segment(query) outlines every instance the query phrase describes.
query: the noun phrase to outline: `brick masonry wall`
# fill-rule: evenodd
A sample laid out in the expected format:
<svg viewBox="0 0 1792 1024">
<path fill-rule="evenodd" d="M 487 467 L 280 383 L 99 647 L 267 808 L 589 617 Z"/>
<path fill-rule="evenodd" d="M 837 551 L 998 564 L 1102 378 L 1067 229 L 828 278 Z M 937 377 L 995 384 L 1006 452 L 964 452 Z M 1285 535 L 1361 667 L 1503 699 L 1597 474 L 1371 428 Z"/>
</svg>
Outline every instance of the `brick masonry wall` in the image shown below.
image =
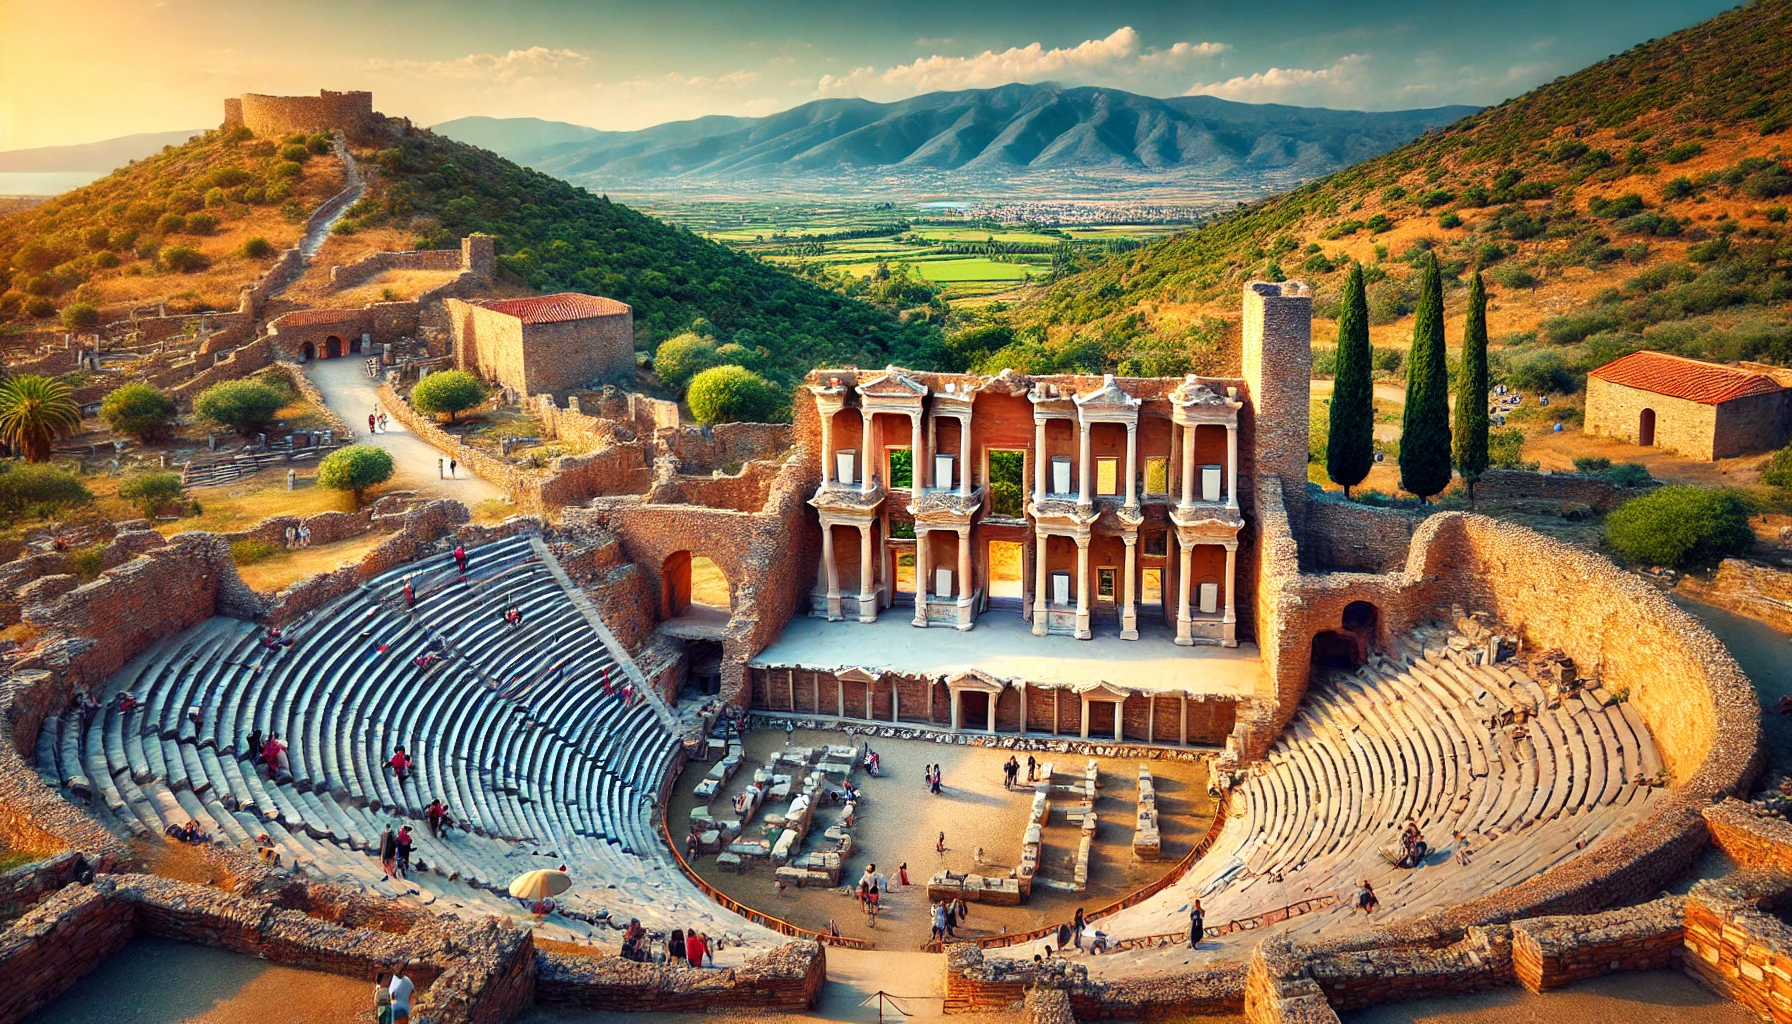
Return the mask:
<svg viewBox="0 0 1792 1024">
<path fill-rule="evenodd" d="M 128 907 L 105 898 L 91 886 L 74 886 L 54 894 L 0 932 L 0 992 L 0 1022 L 18 1022 L 77 982 L 130 940 L 134 933 L 132 912 Z"/>
<path fill-rule="evenodd" d="M 741 967 L 722 970 L 685 968 L 627 961 L 617 957 L 582 957 L 537 951 L 535 955 L 535 999 L 540 1005 L 573 1007 L 604 1012 L 685 1012 L 751 1010 L 779 1013 L 801 1013 L 815 1007 L 827 974 L 825 948 L 813 941 L 790 942 L 750 960 Z"/>
<path fill-rule="evenodd" d="M 1598 478 L 1570 473 L 1540 473 L 1524 471 L 1491 469 L 1476 482 L 1475 491 L 1477 500 L 1539 499 L 1578 503 L 1607 511 L 1653 487 L 1639 488 L 1616 487 Z"/>
<path fill-rule="evenodd" d="M 1703 815 L 1714 842 L 1727 855 L 1745 868 L 1782 872 L 1792 878 L 1792 824 L 1781 818 L 1755 815 L 1753 806 L 1741 800 L 1731 798 L 1704 809 Z"/>
<path fill-rule="evenodd" d="M 1406 561 L 1413 533 L 1426 516 L 1422 513 L 1363 505 L 1332 494 L 1309 494 L 1305 532 L 1300 541 L 1301 567 L 1315 571 L 1387 572 L 1397 570 Z"/>
<path fill-rule="evenodd" d="M 18 916 L 46 896 L 63 888 L 90 870 L 83 854 L 73 851 L 66 851 L 41 860 L 22 865 L 0 875 L 0 922 Z"/>
<path fill-rule="evenodd" d="M 574 390 L 590 382 L 618 380 L 632 382 L 635 369 L 634 331 L 631 311 L 557 323 L 522 324 L 522 358 L 526 372 L 525 384 L 519 389 L 528 394 L 552 394 L 561 401 Z"/>
<path fill-rule="evenodd" d="M 1251 437 L 1256 457 L 1255 476 L 1274 475 L 1281 479 L 1285 509 L 1296 536 L 1304 530 L 1308 451 L 1309 384 L 1311 361 L 1311 290 L 1301 282 L 1268 283 L 1254 280 L 1243 288 L 1241 367 L 1249 398 L 1240 414 L 1241 450 L 1246 436 Z"/>
<path fill-rule="evenodd" d="M 1785 1021 L 1792 1016 L 1792 928 L 1756 906 L 1766 889 L 1784 889 L 1783 877 L 1766 880 L 1745 876 L 1697 882 L 1686 897 L 1684 969 L 1716 993 L 1742 1004 L 1766 1020 Z"/>
<path fill-rule="evenodd" d="M 310 133 L 338 129 L 353 138 L 374 123 L 371 92 L 360 91 L 338 92 L 324 90 L 317 96 L 278 96 L 248 94 L 226 101 L 226 125 L 230 126 L 229 118 L 235 117 L 258 136 L 276 139 L 295 132 Z"/>
<path fill-rule="evenodd" d="M 1511 961 L 1514 978 L 1532 992 L 1539 992 L 1613 972 L 1661 969 L 1677 962 L 1683 945 L 1684 897 L 1664 897 L 1645 904 L 1586 916 L 1538 917 L 1512 923 Z"/>
<path fill-rule="evenodd" d="M 385 272 L 393 270 L 456 271 L 464 269 L 462 253 L 459 249 L 443 249 L 372 253 L 350 264 L 331 266 L 329 278 L 329 290 L 342 290 L 351 288 Z"/>
</svg>

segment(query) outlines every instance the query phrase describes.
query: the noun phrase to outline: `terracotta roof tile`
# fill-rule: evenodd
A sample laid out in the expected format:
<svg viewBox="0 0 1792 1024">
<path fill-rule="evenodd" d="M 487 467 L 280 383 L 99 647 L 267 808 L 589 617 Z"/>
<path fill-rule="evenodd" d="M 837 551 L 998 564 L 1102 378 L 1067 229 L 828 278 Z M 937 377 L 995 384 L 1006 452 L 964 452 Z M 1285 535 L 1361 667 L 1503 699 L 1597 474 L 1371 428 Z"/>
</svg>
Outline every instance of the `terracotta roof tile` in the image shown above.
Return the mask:
<svg viewBox="0 0 1792 1024">
<path fill-rule="evenodd" d="M 1653 351 L 1638 351 L 1590 371 L 1590 375 L 1615 384 L 1676 398 L 1712 405 L 1743 397 L 1766 394 L 1784 390 L 1782 386 L 1769 376 L 1732 367 Z"/>
<path fill-rule="evenodd" d="M 627 304 L 608 298 L 572 292 L 564 292 L 550 295 L 510 299 L 485 300 L 477 304 L 486 308 L 516 317 L 526 324 L 552 323 L 629 313 L 632 309 Z"/>
<path fill-rule="evenodd" d="M 290 327 L 354 323 L 366 319 L 367 313 L 361 310 L 316 309 L 294 310 L 275 319 L 274 325 Z"/>
</svg>

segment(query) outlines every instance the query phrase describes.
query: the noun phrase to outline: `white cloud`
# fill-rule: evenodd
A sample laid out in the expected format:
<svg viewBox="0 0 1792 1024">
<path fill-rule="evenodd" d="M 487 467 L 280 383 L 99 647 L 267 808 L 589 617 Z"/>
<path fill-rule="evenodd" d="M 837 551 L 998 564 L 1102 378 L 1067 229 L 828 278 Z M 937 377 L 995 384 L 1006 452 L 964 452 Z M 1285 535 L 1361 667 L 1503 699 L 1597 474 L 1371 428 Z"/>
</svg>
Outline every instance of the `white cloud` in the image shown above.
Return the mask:
<svg viewBox="0 0 1792 1024">
<path fill-rule="evenodd" d="M 389 70 L 456 78 L 488 79 L 505 82 L 548 76 L 557 76 L 583 68 L 588 62 L 587 55 L 575 50 L 544 47 L 537 45 L 524 50 L 513 49 L 504 54 L 477 53 L 451 60 L 432 61 L 375 59 L 368 63 L 375 70 Z"/>
<path fill-rule="evenodd" d="M 1103 39 L 1089 39 L 1075 46 L 1048 49 L 1038 42 L 1001 51 L 987 50 L 973 56 L 932 55 L 881 70 L 867 64 L 840 75 L 824 75 L 816 85 L 822 95 L 853 95 L 876 99 L 904 97 L 932 91 L 995 87 L 1011 83 L 1056 80 L 1082 84 L 1123 80 L 1180 68 L 1198 60 L 1214 57 L 1230 48 L 1226 44 L 1211 42 L 1178 42 L 1166 49 L 1146 49 L 1137 30 L 1125 25 Z"/>
<path fill-rule="evenodd" d="M 1236 101 L 1258 103 L 1299 103 L 1324 106 L 1338 106 L 1359 101 L 1366 85 L 1365 78 L 1369 57 L 1363 54 L 1348 54 L 1327 67 L 1314 69 L 1273 67 L 1264 71 L 1210 83 L 1198 83 L 1190 87 L 1184 95 L 1208 95 Z"/>
</svg>

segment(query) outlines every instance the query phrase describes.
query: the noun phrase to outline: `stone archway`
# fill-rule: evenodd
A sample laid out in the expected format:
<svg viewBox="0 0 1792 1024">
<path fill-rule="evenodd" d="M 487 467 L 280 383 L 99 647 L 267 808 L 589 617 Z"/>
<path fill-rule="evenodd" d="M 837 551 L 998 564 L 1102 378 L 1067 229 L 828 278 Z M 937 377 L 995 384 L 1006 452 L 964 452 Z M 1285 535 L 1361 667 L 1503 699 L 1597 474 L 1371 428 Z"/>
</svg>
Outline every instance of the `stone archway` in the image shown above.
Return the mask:
<svg viewBox="0 0 1792 1024">
<path fill-rule="evenodd" d="M 307 341 L 302 345 L 300 354 L 302 362 L 309 362 L 316 359 L 317 353 L 315 345 L 311 341 Z"/>
<path fill-rule="evenodd" d="M 349 341 L 349 345 L 348 350 L 350 354 L 359 354 L 363 351 L 362 340 L 359 336 L 353 336 Z"/>
<path fill-rule="evenodd" d="M 661 619 L 668 620 L 678 618 L 690 609 L 691 601 L 691 552 L 679 551 L 668 556 L 662 565 L 661 576 Z"/>
<path fill-rule="evenodd" d="M 1651 408 L 1644 408 L 1640 413 L 1637 440 L 1638 445 L 1644 447 L 1654 446 L 1656 429 L 1656 412 Z"/>
<path fill-rule="evenodd" d="M 343 343 L 341 338 L 332 334 L 326 338 L 324 350 L 324 358 L 340 358 L 343 354 Z"/>
</svg>

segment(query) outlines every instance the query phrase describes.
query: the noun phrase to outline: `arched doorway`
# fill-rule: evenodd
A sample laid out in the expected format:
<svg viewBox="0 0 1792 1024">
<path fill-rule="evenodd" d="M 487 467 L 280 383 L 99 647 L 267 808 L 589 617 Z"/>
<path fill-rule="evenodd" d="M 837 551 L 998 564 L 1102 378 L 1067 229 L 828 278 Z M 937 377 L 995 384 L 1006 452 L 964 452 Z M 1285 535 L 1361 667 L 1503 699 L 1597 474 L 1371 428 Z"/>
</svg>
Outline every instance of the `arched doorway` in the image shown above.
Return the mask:
<svg viewBox="0 0 1792 1024">
<path fill-rule="evenodd" d="M 1637 440 L 1639 446 L 1649 447 L 1655 445 L 1656 412 L 1651 408 L 1645 408 L 1640 412 Z"/>
<path fill-rule="evenodd" d="M 307 341 L 302 345 L 301 352 L 301 362 L 307 362 L 315 360 L 316 356 L 316 349 L 314 343 Z"/>
<path fill-rule="evenodd" d="M 342 338 L 332 335 L 326 338 L 325 347 L 325 358 L 338 358 L 342 356 L 343 352 Z"/>
<path fill-rule="evenodd" d="M 668 556 L 662 567 L 662 585 L 661 618 L 666 619 L 678 618 L 689 609 L 691 602 L 691 554 L 687 551 L 680 551 Z"/>
<path fill-rule="evenodd" d="M 698 609 L 720 614 L 725 619 L 731 612 L 731 588 L 725 575 L 711 559 L 683 550 L 667 556 L 661 568 L 661 618 L 666 619 L 680 618 Z"/>
<path fill-rule="evenodd" d="M 699 696 L 711 696 L 720 692 L 723 649 L 721 644 L 709 641 L 693 641 L 686 646 L 688 672 L 685 690 Z"/>
<path fill-rule="evenodd" d="M 362 351 L 362 339 L 358 336 L 350 338 L 349 345 L 349 354 L 360 354 Z"/>
<path fill-rule="evenodd" d="M 1379 609 L 1368 601 L 1353 601 L 1345 607 L 1340 617 L 1340 628 L 1321 631 L 1313 637 L 1311 661 L 1314 666 L 1350 670 L 1360 667 L 1367 659 L 1368 653 L 1376 639 L 1379 622 Z"/>
</svg>

